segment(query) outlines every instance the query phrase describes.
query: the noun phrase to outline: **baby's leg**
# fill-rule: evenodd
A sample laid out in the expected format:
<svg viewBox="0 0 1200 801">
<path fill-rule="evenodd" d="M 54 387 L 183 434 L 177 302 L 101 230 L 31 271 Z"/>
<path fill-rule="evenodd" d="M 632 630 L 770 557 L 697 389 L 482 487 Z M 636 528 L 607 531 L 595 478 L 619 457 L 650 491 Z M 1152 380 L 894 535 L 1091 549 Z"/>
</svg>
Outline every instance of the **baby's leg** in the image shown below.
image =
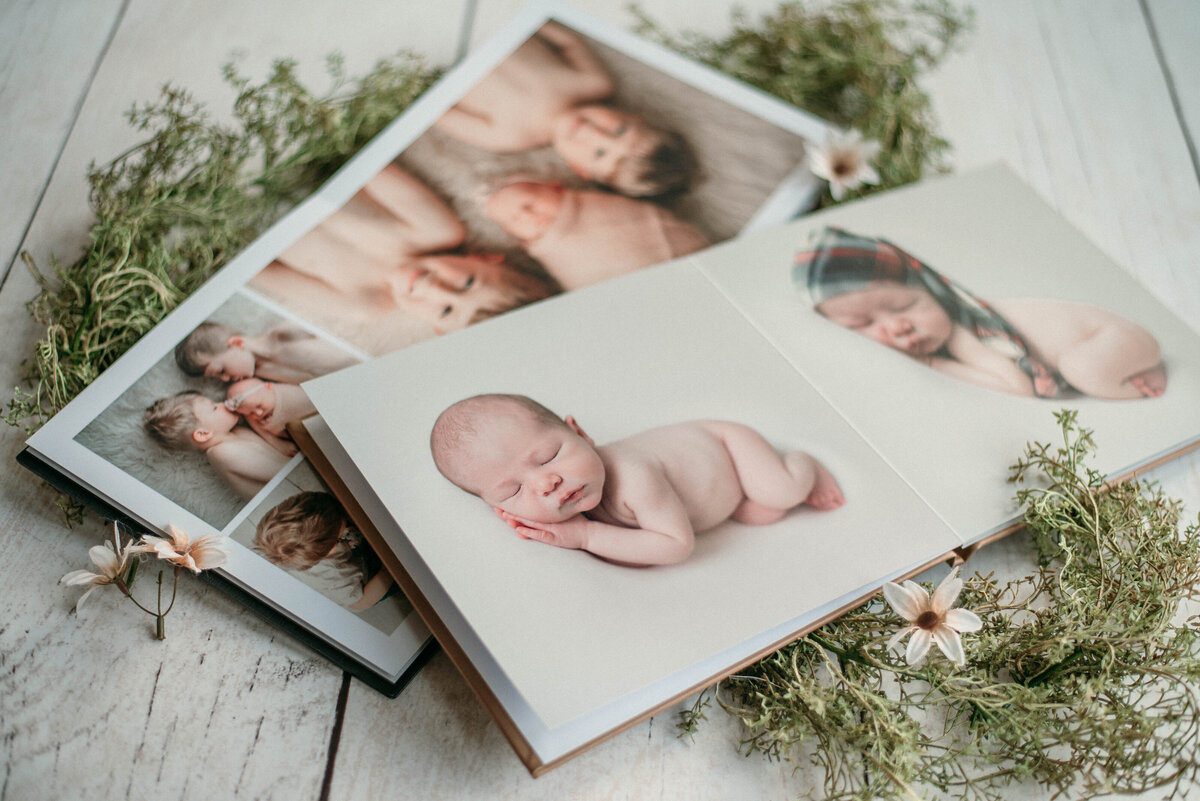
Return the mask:
<svg viewBox="0 0 1200 801">
<path fill-rule="evenodd" d="M 823 466 L 808 454 L 798 451 L 789 452 L 781 457 L 761 435 L 748 427 L 732 423 L 721 423 L 715 428 L 731 458 L 745 498 L 732 515 L 735 520 L 752 525 L 762 525 L 778 521 L 791 509 L 803 503 L 808 503 L 818 509 L 831 509 L 841 505 L 844 500 L 833 478 Z"/>
<path fill-rule="evenodd" d="M 1059 359 L 1058 370 L 1066 381 L 1085 394 L 1106 399 L 1134 399 L 1161 395 L 1165 389 L 1166 377 L 1157 340 L 1145 330 L 1127 321 L 1108 323 L 1096 331 L 1093 335 L 1066 348 Z"/>
</svg>

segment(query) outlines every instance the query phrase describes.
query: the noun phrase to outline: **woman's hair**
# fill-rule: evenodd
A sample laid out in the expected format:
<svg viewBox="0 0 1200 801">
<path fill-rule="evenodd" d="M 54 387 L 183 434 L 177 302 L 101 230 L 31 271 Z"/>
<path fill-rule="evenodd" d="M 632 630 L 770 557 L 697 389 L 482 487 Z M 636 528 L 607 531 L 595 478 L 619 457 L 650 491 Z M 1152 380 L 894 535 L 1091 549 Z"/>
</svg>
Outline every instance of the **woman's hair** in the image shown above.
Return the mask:
<svg viewBox="0 0 1200 801">
<path fill-rule="evenodd" d="M 299 570 L 308 569 L 329 555 L 338 542 L 348 518 L 331 493 L 306 491 L 290 497 L 267 512 L 257 525 L 253 548 L 270 561 L 288 569 Z"/>
</svg>

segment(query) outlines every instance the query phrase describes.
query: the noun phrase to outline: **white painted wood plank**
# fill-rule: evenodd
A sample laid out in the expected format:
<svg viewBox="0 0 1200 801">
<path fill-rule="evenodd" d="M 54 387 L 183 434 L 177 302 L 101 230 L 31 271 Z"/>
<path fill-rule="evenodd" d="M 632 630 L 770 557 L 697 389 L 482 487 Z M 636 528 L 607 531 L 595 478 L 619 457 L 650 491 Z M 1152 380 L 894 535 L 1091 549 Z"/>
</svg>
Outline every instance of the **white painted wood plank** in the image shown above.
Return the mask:
<svg viewBox="0 0 1200 801">
<path fill-rule="evenodd" d="M 677 32 L 687 31 L 707 36 L 719 36 L 730 30 L 731 16 L 735 7 L 752 20 L 777 8 L 779 4 L 773 0 L 752 0 L 732 4 L 726 0 L 656 0 L 635 4 L 666 31 Z M 481 0 L 478 5 L 475 21 L 471 31 L 470 47 L 474 47 L 495 33 L 525 5 L 525 0 Z M 605 0 L 564 0 L 565 4 L 612 24 L 631 29 L 638 19 L 629 11 L 629 4 L 609 2 Z"/>
<path fill-rule="evenodd" d="M 1192 0 L 1148 0 L 1147 4 L 1152 24 L 1176 90 L 1176 98 L 1179 104 L 1194 147 L 1200 148 L 1200 69 L 1200 4 Z"/>
<path fill-rule="evenodd" d="M 53 585 L 65 571 L 88 566 L 86 550 L 102 536 L 94 521 L 79 531 L 65 531 L 50 492 L 22 470 L 0 470 L 0 582 L 4 587 L 4 619 L 0 626 L 0 727 L 5 745 L 0 754 L 0 787 L 4 798 L 316 798 L 320 789 L 342 673 L 217 593 L 187 580 L 168 622 L 168 641 L 155 643 L 144 628 L 150 619 L 110 594 L 77 617 L 69 612 L 78 592 Z M 462 2 L 431 8 L 369 0 L 341 3 L 132 1 L 95 80 L 26 241 L 42 265 L 52 251 L 65 261 L 75 257 L 89 222 L 84 175 L 88 162 L 106 160 L 138 139 L 120 115 L 132 102 L 152 99 L 165 80 L 187 88 L 217 111 L 228 109 L 233 95 L 220 79 L 220 65 L 240 50 L 242 71 L 258 79 L 272 58 L 292 55 L 301 62 L 301 78 L 320 90 L 325 54 L 338 49 L 345 53 L 350 74 L 363 74 L 375 60 L 406 46 L 448 63 L 457 45 Z M 39 331 L 22 308 L 36 290 L 23 267 L 0 290 L 1 382 L 11 389 Z M 0 428 L 0 455 L 9 465 L 24 439 L 17 430 Z"/>
<path fill-rule="evenodd" d="M 51 174 L 104 47 L 120 13 L 122 0 L 83 2 L 75 0 L 13 0 L 0 5 L 0 174 L 4 189 L 0 197 L 0 281 L 14 258 L 35 206 Z"/>
<path fill-rule="evenodd" d="M 1005 160 L 1066 217 L 1177 312 L 1200 328 L 1200 285 L 1194 280 L 1200 251 L 1200 190 L 1139 5 L 1135 0 L 977 3 L 977 30 L 969 49 L 953 57 L 927 82 L 945 135 L 954 145 L 957 169 Z"/>
</svg>

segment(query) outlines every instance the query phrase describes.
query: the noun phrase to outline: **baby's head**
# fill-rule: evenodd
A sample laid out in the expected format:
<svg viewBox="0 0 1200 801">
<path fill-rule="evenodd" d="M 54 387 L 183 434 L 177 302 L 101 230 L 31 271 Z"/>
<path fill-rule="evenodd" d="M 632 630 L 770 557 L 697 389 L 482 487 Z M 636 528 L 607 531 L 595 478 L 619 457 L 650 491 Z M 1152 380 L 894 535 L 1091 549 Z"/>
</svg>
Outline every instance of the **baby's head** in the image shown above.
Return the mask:
<svg viewBox="0 0 1200 801">
<path fill-rule="evenodd" d="M 143 428 L 159 445 L 172 450 L 204 450 L 236 426 L 239 418 L 222 404 L 214 402 L 197 391 L 189 390 L 154 402 L 143 414 Z"/>
<path fill-rule="evenodd" d="M 525 243 L 534 242 L 543 236 L 560 213 L 563 201 L 568 190 L 559 183 L 520 180 L 505 185 L 489 194 L 485 202 L 485 212 L 488 217 L 500 225 L 503 230 Z"/>
<path fill-rule="evenodd" d="M 953 304 L 952 288 L 916 259 L 885 241 L 856 236 L 830 227 L 822 232 L 815 249 L 797 254 L 793 279 L 806 283 L 816 311 L 839 325 L 914 357 L 929 356 L 942 348 L 950 337 L 955 320 L 946 304 Z"/>
<path fill-rule="evenodd" d="M 274 412 L 276 404 L 275 384 L 256 378 L 247 378 L 236 381 L 229 385 L 224 405 L 229 410 L 245 417 L 253 417 L 260 420 L 267 418 Z"/>
<path fill-rule="evenodd" d="M 591 440 L 571 417 L 562 418 L 526 396 L 491 394 L 471 397 L 451 405 L 437 419 L 431 435 L 431 450 L 439 471 L 454 484 L 506 512 L 531 522 L 558 523 L 594 508 L 601 502 L 605 478 L 605 467 Z"/>
<path fill-rule="evenodd" d="M 641 117 L 608 105 L 587 105 L 574 108 L 555 119 L 552 134 L 552 146 L 574 172 L 586 179 L 609 186 L 624 194 L 637 197 L 658 195 L 687 188 L 696 169 L 696 162 L 685 141 L 676 133 L 651 127 Z"/>
<path fill-rule="evenodd" d="M 267 512 L 258 523 L 253 544 L 254 549 L 270 561 L 283 567 L 294 570 L 306 570 L 331 555 L 339 545 L 347 523 L 345 513 L 332 495 L 325 492 L 306 491 L 290 497 Z"/>
<path fill-rule="evenodd" d="M 244 335 L 228 326 L 206 321 L 200 325 L 175 347 L 175 359 L 180 368 L 189 375 L 217 378 L 227 382 L 253 376 L 255 371 L 255 356 L 247 349 Z"/>
<path fill-rule="evenodd" d="M 418 257 L 403 264 L 395 271 L 391 280 L 393 298 L 401 309 L 429 323 L 440 333 L 451 332 L 550 295 L 551 288 L 543 281 L 520 271 L 507 264 L 502 253 L 474 253 L 462 255 L 441 254 Z"/>
</svg>

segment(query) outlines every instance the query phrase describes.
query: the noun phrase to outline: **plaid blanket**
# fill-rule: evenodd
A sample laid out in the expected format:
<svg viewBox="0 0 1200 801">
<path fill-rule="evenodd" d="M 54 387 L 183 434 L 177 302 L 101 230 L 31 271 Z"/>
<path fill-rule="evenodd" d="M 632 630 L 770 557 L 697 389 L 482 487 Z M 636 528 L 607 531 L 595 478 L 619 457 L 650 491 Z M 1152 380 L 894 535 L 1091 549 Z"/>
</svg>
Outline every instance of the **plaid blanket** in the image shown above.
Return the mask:
<svg viewBox="0 0 1200 801">
<path fill-rule="evenodd" d="M 864 289 L 870 282 L 889 281 L 927 291 L 945 311 L 952 321 L 961 325 L 985 344 L 1012 359 L 1030 379 L 1036 395 L 1040 397 L 1058 397 L 1068 386 L 1059 373 L 1032 355 L 1023 337 L 1001 314 L 958 284 L 886 240 L 857 235 L 828 226 L 816 238 L 814 247 L 796 254 L 792 273 L 793 283 L 808 290 L 814 307 L 832 297 Z"/>
</svg>

